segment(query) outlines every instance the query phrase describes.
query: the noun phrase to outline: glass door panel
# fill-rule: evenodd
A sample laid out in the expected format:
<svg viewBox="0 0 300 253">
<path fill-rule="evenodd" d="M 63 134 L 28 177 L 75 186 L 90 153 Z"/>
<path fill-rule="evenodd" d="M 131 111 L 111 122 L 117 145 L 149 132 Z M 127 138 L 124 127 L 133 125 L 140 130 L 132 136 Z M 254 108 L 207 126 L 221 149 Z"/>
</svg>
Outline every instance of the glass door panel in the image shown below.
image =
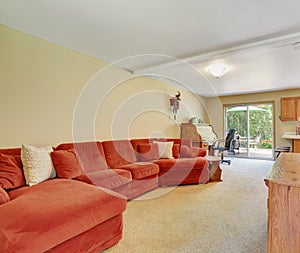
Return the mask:
<svg viewBox="0 0 300 253">
<path fill-rule="evenodd" d="M 247 123 L 247 112 L 246 110 L 242 110 L 241 106 L 226 106 L 225 109 L 226 121 L 225 119 L 226 125 L 226 135 L 229 131 L 229 129 L 234 128 L 236 129 L 236 136 L 238 139 L 238 143 L 239 148 L 237 152 L 240 157 L 247 157 L 248 138 L 247 137 L 248 132 Z"/>
<path fill-rule="evenodd" d="M 255 104 L 237 105 L 225 106 L 225 127 L 226 133 L 232 128 L 236 128 L 236 135 L 238 140 L 239 146 L 239 153 L 235 156 L 242 157 L 249 157 L 267 159 L 273 159 L 273 103 L 263 103 L 261 104 Z"/>
</svg>

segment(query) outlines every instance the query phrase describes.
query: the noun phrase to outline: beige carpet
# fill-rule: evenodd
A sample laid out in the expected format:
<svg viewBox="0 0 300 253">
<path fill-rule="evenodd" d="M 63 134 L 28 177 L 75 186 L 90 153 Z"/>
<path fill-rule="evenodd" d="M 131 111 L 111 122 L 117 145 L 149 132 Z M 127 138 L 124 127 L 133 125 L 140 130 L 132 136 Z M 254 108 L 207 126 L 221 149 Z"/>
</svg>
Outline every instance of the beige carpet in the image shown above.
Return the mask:
<svg viewBox="0 0 300 253">
<path fill-rule="evenodd" d="M 181 186 L 173 188 L 160 188 L 128 203 L 128 207 L 124 214 L 124 231 L 123 239 L 115 246 L 105 251 L 105 253 L 174 253 L 192 253 L 267 253 L 267 189 L 263 180 L 273 163 L 272 161 L 252 160 L 234 158 L 230 166 L 221 165 L 223 172 L 222 176 L 223 182 L 198 185 Z"/>
</svg>

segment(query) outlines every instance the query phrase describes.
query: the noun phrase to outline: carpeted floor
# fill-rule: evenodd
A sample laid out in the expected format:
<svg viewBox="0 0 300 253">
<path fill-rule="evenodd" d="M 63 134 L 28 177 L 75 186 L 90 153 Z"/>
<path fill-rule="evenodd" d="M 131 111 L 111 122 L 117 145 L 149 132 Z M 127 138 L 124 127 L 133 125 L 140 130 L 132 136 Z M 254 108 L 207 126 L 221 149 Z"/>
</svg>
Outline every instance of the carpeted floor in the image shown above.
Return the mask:
<svg viewBox="0 0 300 253">
<path fill-rule="evenodd" d="M 123 239 L 115 246 L 105 251 L 105 253 L 186 253 L 267 253 L 267 188 L 264 183 L 264 178 L 272 165 L 273 161 L 243 159 L 235 158 L 230 165 L 221 165 L 223 172 L 222 176 L 223 182 L 211 183 L 204 185 L 193 185 L 165 188 L 161 188 L 144 195 L 138 199 L 129 202 L 127 209 L 124 214 L 124 222 Z"/>
</svg>

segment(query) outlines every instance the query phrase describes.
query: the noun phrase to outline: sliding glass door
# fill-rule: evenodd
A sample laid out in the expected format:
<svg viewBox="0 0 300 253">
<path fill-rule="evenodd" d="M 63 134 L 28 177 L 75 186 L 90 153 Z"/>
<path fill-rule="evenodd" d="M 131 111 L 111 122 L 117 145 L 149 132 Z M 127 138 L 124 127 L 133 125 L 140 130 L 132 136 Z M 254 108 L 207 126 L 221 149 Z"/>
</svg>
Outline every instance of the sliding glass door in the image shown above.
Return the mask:
<svg viewBox="0 0 300 253">
<path fill-rule="evenodd" d="M 260 103 L 258 104 L 238 104 L 225 106 L 225 127 L 226 133 L 232 128 L 236 129 L 237 144 L 235 145 L 239 147 L 236 156 L 240 157 L 269 159 L 273 159 L 273 135 L 274 131 L 273 122 L 273 103 Z"/>
</svg>

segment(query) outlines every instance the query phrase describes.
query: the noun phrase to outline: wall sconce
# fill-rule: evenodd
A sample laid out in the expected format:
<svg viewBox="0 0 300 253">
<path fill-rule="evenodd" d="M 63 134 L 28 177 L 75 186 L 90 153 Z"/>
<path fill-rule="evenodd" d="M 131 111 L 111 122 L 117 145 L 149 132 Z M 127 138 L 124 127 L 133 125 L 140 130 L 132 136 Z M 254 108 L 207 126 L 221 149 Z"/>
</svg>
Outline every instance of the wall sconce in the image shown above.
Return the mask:
<svg viewBox="0 0 300 253">
<path fill-rule="evenodd" d="M 219 64 L 213 64 L 215 65 L 210 65 L 207 69 L 207 70 L 210 74 L 216 78 L 219 78 L 225 74 L 228 70 L 228 69 L 225 65 Z"/>
<path fill-rule="evenodd" d="M 177 112 L 179 109 L 179 101 L 181 101 L 180 96 L 181 95 L 179 91 L 177 91 L 177 95 L 174 96 L 176 97 L 171 97 L 170 100 L 170 105 L 171 111 L 173 114 L 174 120 L 176 120 L 176 116 Z"/>
</svg>

